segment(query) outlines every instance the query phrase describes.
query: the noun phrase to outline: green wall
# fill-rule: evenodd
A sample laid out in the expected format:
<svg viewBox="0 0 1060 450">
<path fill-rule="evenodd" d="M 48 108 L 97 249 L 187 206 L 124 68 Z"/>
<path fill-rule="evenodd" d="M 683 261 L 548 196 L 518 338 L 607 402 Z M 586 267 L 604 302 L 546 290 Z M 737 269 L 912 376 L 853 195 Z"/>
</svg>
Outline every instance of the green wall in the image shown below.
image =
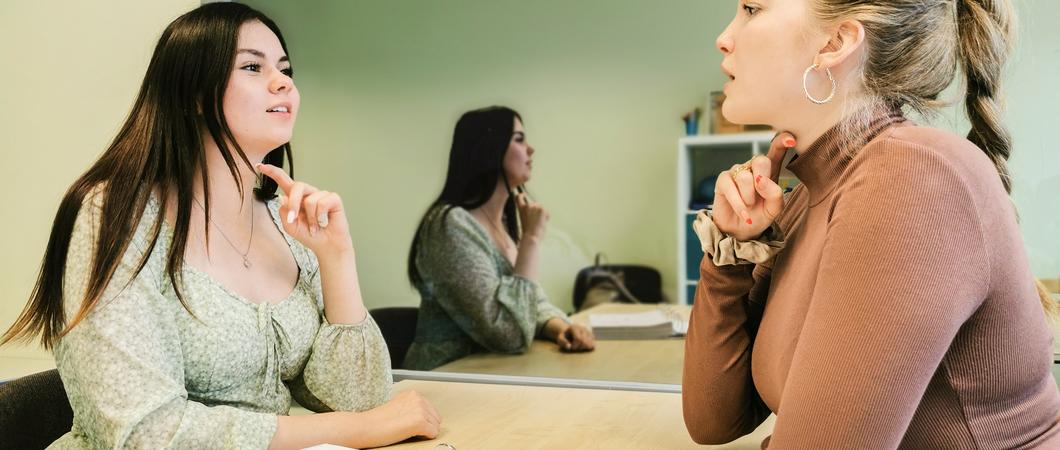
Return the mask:
<svg viewBox="0 0 1060 450">
<path fill-rule="evenodd" d="M 136 96 L 155 43 L 166 25 L 181 14 L 199 5 L 198 0 L 167 0 L 163 1 L 115 0 L 103 4 L 66 0 L 60 1 L 6 0 L 0 3 L 0 53 L 4 61 L 0 99 L 0 133 L 4 138 L 2 149 L 4 171 L 2 194 L 3 211 L 0 230 L 3 241 L 0 262 L 0 328 L 7 329 L 25 305 L 37 274 L 53 218 L 63 193 L 113 139 Z M 33 347 L 0 346 L 0 355 L 51 357 Z"/>
</svg>

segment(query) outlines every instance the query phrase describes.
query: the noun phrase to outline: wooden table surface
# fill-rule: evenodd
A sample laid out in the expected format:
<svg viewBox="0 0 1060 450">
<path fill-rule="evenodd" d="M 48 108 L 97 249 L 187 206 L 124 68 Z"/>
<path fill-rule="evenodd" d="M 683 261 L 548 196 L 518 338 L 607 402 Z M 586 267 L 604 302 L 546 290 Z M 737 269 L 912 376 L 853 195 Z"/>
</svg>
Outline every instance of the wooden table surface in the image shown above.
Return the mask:
<svg viewBox="0 0 1060 450">
<path fill-rule="evenodd" d="M 774 420 L 772 416 L 751 434 L 724 446 L 701 446 L 693 443 L 683 423 L 680 394 L 667 393 L 558 388 L 405 380 L 395 384 L 395 392 L 413 389 L 426 396 L 438 410 L 442 418 L 441 434 L 435 439 L 401 443 L 386 448 L 432 450 L 440 443 L 452 444 L 457 450 L 482 449 L 707 449 L 716 448 L 758 450 L 762 440 L 771 433 Z"/>
<path fill-rule="evenodd" d="M 435 371 L 446 372 L 562 378 L 668 384 L 680 384 L 684 351 L 684 340 L 679 338 L 656 340 L 597 340 L 595 351 L 583 353 L 564 353 L 552 342 L 535 340 L 527 353 L 516 355 L 485 353 L 473 354 L 439 367 Z M 572 316 L 573 321 L 586 324 L 590 313 L 637 312 L 659 308 L 659 305 L 605 304 Z M 691 307 L 675 305 L 662 305 L 687 319 Z"/>
</svg>

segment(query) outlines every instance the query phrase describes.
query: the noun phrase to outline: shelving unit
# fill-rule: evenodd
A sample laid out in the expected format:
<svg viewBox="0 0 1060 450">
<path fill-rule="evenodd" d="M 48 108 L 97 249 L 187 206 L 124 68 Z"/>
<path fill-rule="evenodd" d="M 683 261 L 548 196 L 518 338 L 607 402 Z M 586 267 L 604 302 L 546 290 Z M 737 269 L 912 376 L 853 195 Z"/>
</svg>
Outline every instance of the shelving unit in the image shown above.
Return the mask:
<svg viewBox="0 0 1060 450">
<path fill-rule="evenodd" d="M 769 132 L 693 136 L 680 138 L 678 142 L 677 174 L 676 178 L 677 200 L 676 215 L 678 264 L 677 265 L 677 299 L 679 304 L 691 304 L 694 299 L 695 288 L 699 278 L 699 264 L 703 256 L 698 239 L 691 226 L 698 210 L 690 209 L 690 203 L 697 188 L 704 179 L 728 169 L 733 165 L 744 162 L 756 155 L 765 154 L 775 133 Z"/>
</svg>

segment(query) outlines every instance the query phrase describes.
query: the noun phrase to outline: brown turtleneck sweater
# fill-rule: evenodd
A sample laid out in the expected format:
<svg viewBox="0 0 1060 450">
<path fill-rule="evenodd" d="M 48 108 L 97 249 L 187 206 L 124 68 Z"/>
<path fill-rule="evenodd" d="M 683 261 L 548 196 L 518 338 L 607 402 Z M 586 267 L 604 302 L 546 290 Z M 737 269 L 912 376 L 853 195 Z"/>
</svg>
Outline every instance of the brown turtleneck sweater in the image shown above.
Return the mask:
<svg viewBox="0 0 1060 450">
<path fill-rule="evenodd" d="M 769 264 L 718 267 L 704 257 L 687 339 L 683 379 L 684 418 L 692 438 L 701 443 L 726 443 L 755 429 L 772 412 L 778 414 L 770 449 L 873 449 L 1060 448 L 1060 393 L 1051 375 L 1052 335 L 1036 294 L 1012 204 L 992 163 L 977 146 L 951 133 L 915 125 L 896 114 L 878 117 L 870 126 L 849 136 L 832 129 L 787 167 L 803 182 L 789 197 L 777 222 L 786 235 L 786 247 Z"/>
</svg>

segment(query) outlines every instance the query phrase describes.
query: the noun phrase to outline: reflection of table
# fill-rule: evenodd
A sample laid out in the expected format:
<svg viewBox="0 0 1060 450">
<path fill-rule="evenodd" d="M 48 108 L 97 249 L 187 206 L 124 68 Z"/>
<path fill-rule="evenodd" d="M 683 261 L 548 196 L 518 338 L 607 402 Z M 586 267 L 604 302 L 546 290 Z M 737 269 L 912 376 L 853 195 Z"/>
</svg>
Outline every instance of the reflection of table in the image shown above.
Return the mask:
<svg viewBox="0 0 1060 450">
<path fill-rule="evenodd" d="M 715 447 L 698 446 L 689 437 L 683 422 L 680 394 L 474 384 L 405 380 L 395 384 L 395 392 L 412 389 L 420 392 L 437 408 L 442 418 L 442 431 L 435 440 L 403 443 L 389 448 L 433 450 L 438 443 L 449 443 L 459 450 L 516 448 L 553 449 L 700 449 L 708 448 L 759 449 L 761 441 L 772 432 L 773 424 L 772 417 L 753 433 L 725 446 Z"/>
<path fill-rule="evenodd" d="M 536 340 L 527 354 L 513 355 L 485 353 L 473 354 L 439 367 L 434 371 L 485 374 L 527 376 L 670 384 L 680 384 L 684 350 L 684 340 L 679 338 L 660 340 L 622 340 L 596 341 L 596 350 L 585 353 L 561 353 L 554 343 Z M 571 316 L 575 322 L 587 323 L 589 313 L 626 312 L 637 312 L 661 307 L 653 305 L 605 304 Z M 687 318 L 690 311 L 689 306 L 661 305 Z"/>
</svg>

